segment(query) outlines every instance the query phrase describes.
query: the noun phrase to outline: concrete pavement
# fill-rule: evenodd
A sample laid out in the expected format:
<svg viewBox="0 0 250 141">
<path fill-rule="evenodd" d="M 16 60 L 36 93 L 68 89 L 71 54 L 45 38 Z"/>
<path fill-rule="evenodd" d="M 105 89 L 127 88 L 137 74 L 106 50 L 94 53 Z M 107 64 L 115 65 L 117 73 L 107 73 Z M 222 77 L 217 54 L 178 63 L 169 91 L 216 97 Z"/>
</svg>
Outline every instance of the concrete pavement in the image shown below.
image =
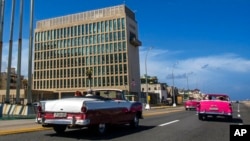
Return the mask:
<svg viewBox="0 0 250 141">
<path fill-rule="evenodd" d="M 0 136 L 12 134 L 23 133 L 28 132 L 32 132 L 44 130 L 51 130 L 51 128 L 45 128 L 40 125 L 42 124 L 39 124 L 35 123 L 35 119 L 17 119 L 13 120 L 0 120 Z M 183 106 L 174 107 L 170 106 L 159 106 L 155 107 L 150 107 L 152 108 L 148 110 L 144 110 L 143 113 L 144 118 L 147 117 L 155 115 L 164 114 L 172 112 L 182 111 L 184 110 Z"/>
</svg>

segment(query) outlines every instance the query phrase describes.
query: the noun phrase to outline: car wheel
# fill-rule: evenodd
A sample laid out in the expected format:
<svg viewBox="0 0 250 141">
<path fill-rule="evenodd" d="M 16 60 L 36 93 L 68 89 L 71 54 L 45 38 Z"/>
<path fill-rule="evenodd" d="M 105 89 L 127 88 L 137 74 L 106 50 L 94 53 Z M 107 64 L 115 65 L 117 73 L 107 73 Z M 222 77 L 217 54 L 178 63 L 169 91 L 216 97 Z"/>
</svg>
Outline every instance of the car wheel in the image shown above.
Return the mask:
<svg viewBox="0 0 250 141">
<path fill-rule="evenodd" d="M 60 134 L 64 133 L 67 127 L 66 125 L 57 125 L 53 126 L 54 131 L 58 134 Z"/>
<path fill-rule="evenodd" d="M 97 128 L 98 128 L 98 133 L 101 135 L 105 134 L 107 129 L 107 127 L 105 123 L 100 123 Z"/>
<path fill-rule="evenodd" d="M 232 121 L 233 117 L 232 119 L 232 116 L 228 116 L 226 117 L 228 121 Z"/>
<path fill-rule="evenodd" d="M 137 115 L 135 115 L 133 119 L 130 123 L 130 126 L 133 128 L 138 128 L 139 126 L 139 119 Z"/>
<path fill-rule="evenodd" d="M 198 118 L 199 120 L 203 120 L 203 116 L 200 114 L 198 114 Z"/>
<path fill-rule="evenodd" d="M 199 121 L 200 120 L 205 120 L 207 116 L 203 114 L 198 114 Z"/>
</svg>

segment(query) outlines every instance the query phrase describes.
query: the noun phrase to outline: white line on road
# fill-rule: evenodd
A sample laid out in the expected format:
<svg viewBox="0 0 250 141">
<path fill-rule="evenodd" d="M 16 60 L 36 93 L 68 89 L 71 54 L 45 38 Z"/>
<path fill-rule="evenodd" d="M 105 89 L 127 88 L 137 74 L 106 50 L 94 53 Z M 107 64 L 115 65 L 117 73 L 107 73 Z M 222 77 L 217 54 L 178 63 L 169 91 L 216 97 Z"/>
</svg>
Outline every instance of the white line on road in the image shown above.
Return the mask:
<svg viewBox="0 0 250 141">
<path fill-rule="evenodd" d="M 160 126 L 163 126 L 171 124 L 177 122 L 179 122 L 179 120 L 176 120 L 162 124 L 158 125 Z"/>
</svg>

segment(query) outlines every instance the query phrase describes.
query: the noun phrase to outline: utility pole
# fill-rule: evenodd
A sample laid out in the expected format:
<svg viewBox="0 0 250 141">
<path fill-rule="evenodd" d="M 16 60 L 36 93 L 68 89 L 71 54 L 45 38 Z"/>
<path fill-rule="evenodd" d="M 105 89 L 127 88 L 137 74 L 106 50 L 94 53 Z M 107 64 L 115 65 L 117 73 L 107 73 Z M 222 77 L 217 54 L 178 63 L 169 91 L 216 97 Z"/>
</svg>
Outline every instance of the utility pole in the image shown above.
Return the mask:
<svg viewBox="0 0 250 141">
<path fill-rule="evenodd" d="M 30 105 L 31 104 L 32 88 L 32 59 L 33 43 L 33 22 L 34 6 L 34 0 L 30 0 L 30 12 L 31 10 L 30 15 L 30 31 L 29 46 L 29 55 L 28 70 L 28 84 L 27 95 L 28 103 L 26 104 Z"/>
<path fill-rule="evenodd" d="M 10 88 L 11 72 L 11 68 L 12 56 L 13 40 L 13 36 L 14 20 L 15 6 L 15 2 L 17 1 L 13 0 L 12 1 L 12 7 L 10 27 L 10 33 L 9 48 L 8 64 L 7 78 L 6 93 L 6 98 L 5 103 L 10 103 Z"/>
<path fill-rule="evenodd" d="M 179 62 L 176 62 L 173 66 L 172 71 L 173 85 L 172 93 L 173 97 L 173 107 L 176 107 L 175 96 L 175 90 L 174 77 L 174 71 L 173 73 L 175 65 Z"/>
<path fill-rule="evenodd" d="M 16 103 L 19 104 L 20 104 L 20 93 L 21 77 L 21 61 L 22 45 L 22 29 L 23 13 L 23 0 L 20 0 L 20 15 L 19 28 L 19 32 L 18 47 L 18 56 L 17 71 L 17 82 L 16 97 Z"/>
<path fill-rule="evenodd" d="M 0 3 L 0 77 L 1 75 L 2 58 L 2 54 L 3 40 L 3 31 L 4 17 L 4 12 L 5 4 L 5 0 L 1 0 Z"/>
<path fill-rule="evenodd" d="M 148 96 L 148 81 L 147 68 L 147 59 L 148 53 L 152 48 L 153 47 L 149 47 L 146 53 L 145 62 L 145 70 L 146 74 L 145 78 L 146 82 L 146 105 L 145 109 L 150 109 L 150 106 Z"/>
</svg>

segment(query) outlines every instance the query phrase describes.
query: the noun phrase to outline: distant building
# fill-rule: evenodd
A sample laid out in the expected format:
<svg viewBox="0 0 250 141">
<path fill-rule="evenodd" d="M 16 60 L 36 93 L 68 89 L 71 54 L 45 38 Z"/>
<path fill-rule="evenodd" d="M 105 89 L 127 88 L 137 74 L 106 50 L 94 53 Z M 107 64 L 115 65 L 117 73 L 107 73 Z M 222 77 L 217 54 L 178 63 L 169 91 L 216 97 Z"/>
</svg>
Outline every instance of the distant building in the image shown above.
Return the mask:
<svg viewBox="0 0 250 141">
<path fill-rule="evenodd" d="M 16 95 L 17 81 L 17 77 L 18 75 L 16 73 L 15 68 L 11 68 L 10 77 L 11 77 L 10 80 L 10 102 L 11 102 L 15 101 Z M 0 103 L 5 101 L 6 91 L 7 85 L 7 81 L 8 73 L 6 72 L 1 72 L 0 75 Z M 24 88 L 25 88 L 25 84 L 23 83 L 24 77 L 25 76 L 20 76 L 20 97 L 23 98 L 24 98 L 25 93 Z"/>
<path fill-rule="evenodd" d="M 165 83 L 160 83 L 158 82 L 158 78 L 155 76 L 147 76 L 148 87 L 148 91 L 147 90 L 146 76 L 142 76 L 141 79 L 141 90 L 144 95 L 148 92 L 149 95 L 150 97 L 150 104 L 155 104 L 160 103 L 164 100 L 166 100 L 167 96 L 167 84 Z M 145 96 L 143 97 L 147 98 Z M 146 100 L 143 101 L 146 102 Z"/>
<path fill-rule="evenodd" d="M 10 78 L 11 76 L 10 81 L 10 89 L 16 89 L 17 87 L 17 75 L 15 69 L 16 68 L 11 68 L 11 71 Z M 6 72 L 1 72 L 0 79 L 0 90 L 2 90 L 6 89 L 7 85 L 7 79 L 8 73 Z M 24 78 L 24 76 L 20 76 L 21 80 L 20 78 L 21 82 L 20 83 L 20 88 L 23 88 L 24 87 L 22 83 L 22 82 Z"/>
<path fill-rule="evenodd" d="M 137 23 L 134 12 L 124 5 L 119 5 L 117 6 L 109 7 L 90 11 L 43 20 L 37 22 L 35 32 L 34 63 L 33 86 L 33 90 L 50 91 L 58 95 L 59 98 L 72 94 L 76 91 L 85 91 L 90 88 L 117 88 L 126 90 L 133 95 L 139 95 L 141 89 L 140 80 L 139 47 L 141 43 L 138 39 L 138 32 Z M 89 81 L 87 74 L 88 70 L 92 74 L 91 81 Z"/>
</svg>

